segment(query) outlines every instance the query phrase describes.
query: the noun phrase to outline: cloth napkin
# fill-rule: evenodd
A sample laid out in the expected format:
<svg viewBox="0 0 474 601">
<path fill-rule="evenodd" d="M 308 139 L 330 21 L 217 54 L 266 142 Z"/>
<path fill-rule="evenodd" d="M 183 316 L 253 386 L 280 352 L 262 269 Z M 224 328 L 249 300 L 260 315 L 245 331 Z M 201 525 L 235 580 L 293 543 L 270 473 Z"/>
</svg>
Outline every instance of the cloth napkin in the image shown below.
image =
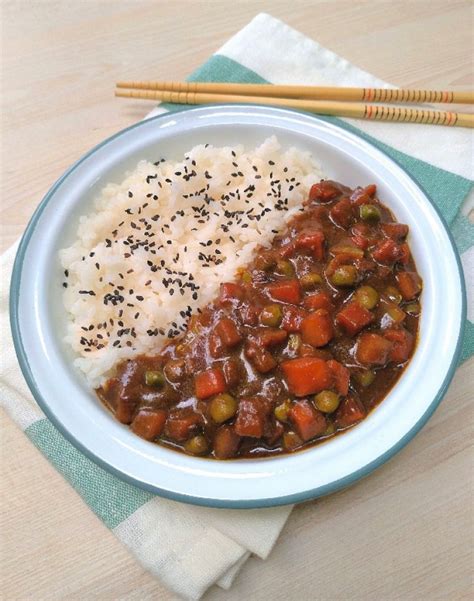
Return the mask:
<svg viewBox="0 0 474 601">
<path fill-rule="evenodd" d="M 33 400 L 20 372 L 14 353 L 8 322 L 8 284 L 17 244 L 0 258 L 3 285 L 0 296 L 0 323 L 3 348 L 0 370 L 0 402 L 29 438 L 71 484 L 89 506 L 128 548 L 140 563 L 175 593 L 185 599 L 198 600 L 213 583 L 227 590 L 251 553 L 263 558 L 268 556 L 290 512 L 291 507 L 257 510 L 218 510 L 186 505 L 160 498 L 132 486 L 107 473 L 76 450 L 50 423 Z M 474 261 L 474 228 L 467 215 L 473 203 L 472 197 L 463 204 L 471 189 L 472 139 L 468 130 L 410 124 L 393 124 L 326 118 L 357 133 L 390 155 L 420 183 L 438 206 L 450 227 L 461 255 L 468 282 L 471 286 Z M 260 13 L 191 76 L 191 80 L 354 86 L 389 86 L 268 15 Z M 471 287 L 470 304 L 462 360 L 474 353 L 474 301 Z M 161 105 L 152 114 L 178 107 Z"/>
</svg>

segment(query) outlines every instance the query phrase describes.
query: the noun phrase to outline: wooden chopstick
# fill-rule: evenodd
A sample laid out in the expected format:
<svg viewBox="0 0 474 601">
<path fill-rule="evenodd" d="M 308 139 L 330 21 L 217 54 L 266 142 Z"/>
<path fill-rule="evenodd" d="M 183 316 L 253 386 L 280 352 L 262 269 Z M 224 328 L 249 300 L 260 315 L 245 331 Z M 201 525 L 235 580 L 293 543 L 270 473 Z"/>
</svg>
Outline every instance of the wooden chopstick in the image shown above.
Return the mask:
<svg viewBox="0 0 474 601">
<path fill-rule="evenodd" d="M 116 89 L 115 93 L 117 97 L 143 99 L 181 104 L 206 104 L 221 103 L 264 104 L 298 109 L 321 114 L 356 118 L 361 119 L 417 123 L 465 127 L 474 127 L 474 115 L 470 114 L 403 107 L 344 102 L 295 99 L 221 94 L 185 93 L 164 91 Z"/>
<path fill-rule="evenodd" d="M 441 103 L 474 104 L 474 91 L 446 91 L 403 89 L 366 88 L 340 87 L 329 87 L 289 85 L 225 83 L 177 82 L 130 81 L 116 83 L 119 88 L 176 92 L 224 94 L 236 94 L 241 95 L 322 100 L 356 101 L 363 102 L 414 103 L 418 104 L 429 103 Z"/>
</svg>

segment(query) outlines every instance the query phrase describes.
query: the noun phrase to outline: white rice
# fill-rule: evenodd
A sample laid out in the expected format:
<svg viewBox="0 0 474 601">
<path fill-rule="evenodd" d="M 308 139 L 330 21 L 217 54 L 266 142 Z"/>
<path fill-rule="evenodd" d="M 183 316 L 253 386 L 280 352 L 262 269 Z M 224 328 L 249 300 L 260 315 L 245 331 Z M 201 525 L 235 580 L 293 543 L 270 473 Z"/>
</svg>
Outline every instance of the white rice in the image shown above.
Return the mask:
<svg viewBox="0 0 474 601">
<path fill-rule="evenodd" d="M 214 298 L 221 282 L 232 280 L 237 269 L 249 262 L 256 245 L 268 246 L 275 235 L 301 207 L 311 185 L 322 178 L 319 166 L 308 153 L 291 148 L 283 152 L 276 138 L 272 137 L 256 148 L 246 152 L 242 146 L 218 148 L 206 145 L 196 146 L 179 162 L 161 160 L 157 165 L 144 161 L 119 184 L 108 184 L 95 201 L 95 211 L 80 218 L 75 242 L 59 254 L 65 274 L 64 304 L 69 318 L 66 339 L 77 355 L 75 365 L 84 373 L 92 387 L 100 386 L 118 361 L 158 349 L 168 337 L 173 337 L 183 330 L 190 314 Z"/>
</svg>

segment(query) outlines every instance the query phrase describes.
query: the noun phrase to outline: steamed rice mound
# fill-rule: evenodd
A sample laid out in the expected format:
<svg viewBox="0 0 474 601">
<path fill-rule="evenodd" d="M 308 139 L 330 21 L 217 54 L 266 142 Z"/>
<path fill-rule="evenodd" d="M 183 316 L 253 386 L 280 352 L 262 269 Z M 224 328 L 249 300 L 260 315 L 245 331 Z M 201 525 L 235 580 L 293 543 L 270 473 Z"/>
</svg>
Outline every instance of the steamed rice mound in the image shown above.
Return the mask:
<svg viewBox="0 0 474 601">
<path fill-rule="evenodd" d="M 119 184 L 108 184 L 95 201 L 95 211 L 80 218 L 75 243 L 59 252 L 64 274 L 64 304 L 69 317 L 66 339 L 77 355 L 75 365 L 84 373 L 92 387 L 97 387 L 106 379 L 117 362 L 135 355 L 156 350 L 169 338 L 173 338 L 183 331 L 190 314 L 216 297 L 221 282 L 232 280 L 238 268 L 248 264 L 257 245 L 269 246 L 273 238 L 293 215 L 300 210 L 311 185 L 322 178 L 320 169 L 310 154 L 291 148 L 282 152 L 276 137 L 271 137 L 257 148 L 247 151 L 241 146 L 219 148 L 201 144 L 190 150 L 180 162 L 162 160 L 155 164 L 143 161 Z"/>
</svg>

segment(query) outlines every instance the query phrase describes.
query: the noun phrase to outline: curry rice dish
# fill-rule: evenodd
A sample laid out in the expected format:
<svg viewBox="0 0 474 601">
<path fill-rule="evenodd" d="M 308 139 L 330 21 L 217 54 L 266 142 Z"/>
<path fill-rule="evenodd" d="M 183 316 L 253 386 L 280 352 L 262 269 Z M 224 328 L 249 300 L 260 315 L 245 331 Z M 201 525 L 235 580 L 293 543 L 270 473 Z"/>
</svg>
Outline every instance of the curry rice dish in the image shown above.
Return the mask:
<svg viewBox="0 0 474 601">
<path fill-rule="evenodd" d="M 298 162 L 298 180 L 287 165 L 288 159 L 284 154 L 265 161 L 272 170 L 266 172 L 268 198 L 274 207 L 268 211 L 235 211 L 238 215 L 221 224 L 208 255 L 226 268 L 215 279 L 206 299 L 199 298 L 206 281 L 186 279 L 199 287 L 190 291 L 198 298 L 179 313 L 171 300 L 171 327 L 159 325 L 168 341 L 155 342 L 142 353 L 132 343 L 133 354 L 116 359 L 97 387 L 99 397 L 122 423 L 128 424 L 137 435 L 193 455 L 217 458 L 250 457 L 290 452 L 327 439 L 359 422 L 379 403 L 395 383 L 411 357 L 416 341 L 420 308 L 417 298 L 422 287 L 406 241 L 408 226 L 397 223 L 388 209 L 378 200 L 375 185 L 353 190 L 334 182 L 320 181 L 320 171 L 306 173 L 312 162 L 308 155 Z M 246 253 L 237 242 L 233 252 L 245 254 L 245 261 L 229 263 L 228 256 L 219 254 L 223 226 L 244 226 L 248 221 L 244 216 L 262 217 L 276 214 L 278 223 L 264 239 L 257 237 Z M 204 205 L 204 220 L 218 201 L 226 214 L 226 195 L 221 193 L 220 201 L 213 197 Z M 251 158 L 231 149 L 236 174 L 243 173 L 240 163 Z M 153 271 L 148 279 L 162 278 L 162 270 L 173 280 L 175 269 L 159 263 L 162 269 Z M 206 255 L 192 277 L 213 268 Z M 277 141 L 270 139 L 256 152 L 270 146 L 278 154 Z M 276 173 L 285 175 L 285 196 L 281 195 L 281 181 Z M 110 330 L 110 322 L 97 329 L 103 335 Z M 259 176 L 264 166 L 251 165 L 251 170 Z M 96 335 L 93 328 L 84 331 L 83 339 Z M 111 343 L 106 334 L 107 344 L 88 353 L 101 352 Z M 118 324 L 124 330 L 123 311 Z M 176 313 L 184 320 L 178 327 Z"/>
</svg>

